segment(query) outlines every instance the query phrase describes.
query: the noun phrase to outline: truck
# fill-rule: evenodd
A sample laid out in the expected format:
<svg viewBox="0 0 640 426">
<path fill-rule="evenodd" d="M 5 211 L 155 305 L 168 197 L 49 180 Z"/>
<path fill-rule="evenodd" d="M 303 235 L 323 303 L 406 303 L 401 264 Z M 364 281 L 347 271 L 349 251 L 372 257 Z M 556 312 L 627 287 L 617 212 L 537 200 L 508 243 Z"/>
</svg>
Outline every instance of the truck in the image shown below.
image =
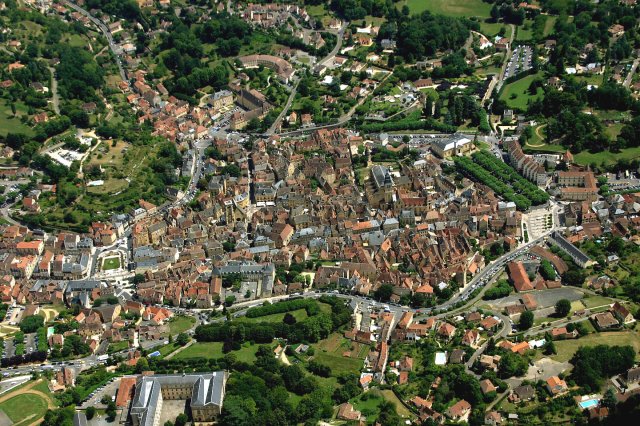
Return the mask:
<svg viewBox="0 0 640 426">
<path fill-rule="evenodd" d="M 103 355 L 99 355 L 97 358 L 97 360 L 102 362 L 106 361 L 109 357 L 109 356 L 105 354 Z"/>
</svg>

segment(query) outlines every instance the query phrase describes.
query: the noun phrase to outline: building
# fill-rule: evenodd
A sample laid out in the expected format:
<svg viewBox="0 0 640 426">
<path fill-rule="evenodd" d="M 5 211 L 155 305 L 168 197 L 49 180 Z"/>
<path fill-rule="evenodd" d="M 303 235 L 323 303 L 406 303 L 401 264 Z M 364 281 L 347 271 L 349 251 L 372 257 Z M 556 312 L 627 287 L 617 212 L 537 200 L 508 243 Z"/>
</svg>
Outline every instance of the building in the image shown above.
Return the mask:
<svg viewBox="0 0 640 426">
<path fill-rule="evenodd" d="M 532 156 L 525 155 L 518 141 L 515 140 L 505 142 L 505 146 L 507 149 L 510 164 L 527 179 L 539 185 L 543 185 L 547 184 L 548 176 L 545 169 L 542 164 L 538 163 Z"/>
<path fill-rule="evenodd" d="M 554 396 L 561 394 L 567 391 L 568 389 L 566 382 L 557 376 L 552 376 L 546 380 L 546 386 L 550 393 Z"/>
<path fill-rule="evenodd" d="M 439 157 L 444 159 L 459 155 L 470 153 L 474 148 L 473 141 L 465 136 L 459 135 L 453 135 L 452 137 L 444 138 L 440 138 L 431 143 L 431 150 Z"/>
<path fill-rule="evenodd" d="M 215 111 L 219 111 L 219 110 L 233 106 L 234 98 L 233 93 L 228 90 L 223 90 L 213 93 L 209 98 L 209 102 L 212 106 Z"/>
<path fill-rule="evenodd" d="M 598 200 L 598 189 L 596 180 L 593 172 L 589 171 L 585 172 L 571 171 L 560 171 L 557 175 L 557 183 L 560 188 L 560 195 L 563 200 L 576 201 L 588 201 L 592 202 Z"/>
<path fill-rule="evenodd" d="M 551 238 L 558 246 L 558 247 L 571 257 L 576 264 L 582 268 L 586 268 L 590 266 L 594 263 L 586 254 L 576 247 L 569 241 L 560 233 L 555 231 L 551 234 Z"/>
<path fill-rule="evenodd" d="M 190 406 L 194 422 L 213 422 L 221 414 L 228 374 L 225 370 L 209 373 L 170 375 L 140 376 L 136 384 L 136 388 L 130 411 L 132 426 L 158 426 L 162 410 L 163 400 L 175 400 L 190 399 Z"/>
<path fill-rule="evenodd" d="M 279 79 L 288 84 L 295 71 L 291 64 L 282 58 L 270 55 L 249 55 L 238 58 L 243 68 L 255 68 L 261 65 L 271 69 L 277 74 Z"/>
<path fill-rule="evenodd" d="M 460 400 L 452 406 L 447 409 L 446 414 L 449 418 L 456 422 L 466 422 L 468 419 L 471 412 L 471 405 L 465 400 Z"/>
<path fill-rule="evenodd" d="M 533 290 L 533 286 L 525 270 L 522 262 L 510 262 L 508 265 L 509 276 L 513 284 L 516 291 L 520 292 Z"/>
</svg>

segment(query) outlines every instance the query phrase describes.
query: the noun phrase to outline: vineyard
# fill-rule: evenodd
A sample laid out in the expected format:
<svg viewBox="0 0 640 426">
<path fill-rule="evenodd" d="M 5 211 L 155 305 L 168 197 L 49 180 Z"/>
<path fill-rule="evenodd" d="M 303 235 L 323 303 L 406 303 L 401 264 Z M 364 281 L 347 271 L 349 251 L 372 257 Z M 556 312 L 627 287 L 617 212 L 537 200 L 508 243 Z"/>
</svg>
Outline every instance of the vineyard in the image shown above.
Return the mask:
<svg viewBox="0 0 640 426">
<path fill-rule="evenodd" d="M 504 198 L 505 200 L 514 202 L 517 209 L 523 211 L 528 209 L 533 205 L 539 205 L 548 201 L 549 195 L 522 176 L 513 168 L 495 157 L 491 154 L 485 151 L 473 153 L 472 158 L 466 157 L 456 157 L 454 160 L 457 168 L 464 175 L 491 188 L 497 194 Z"/>
</svg>

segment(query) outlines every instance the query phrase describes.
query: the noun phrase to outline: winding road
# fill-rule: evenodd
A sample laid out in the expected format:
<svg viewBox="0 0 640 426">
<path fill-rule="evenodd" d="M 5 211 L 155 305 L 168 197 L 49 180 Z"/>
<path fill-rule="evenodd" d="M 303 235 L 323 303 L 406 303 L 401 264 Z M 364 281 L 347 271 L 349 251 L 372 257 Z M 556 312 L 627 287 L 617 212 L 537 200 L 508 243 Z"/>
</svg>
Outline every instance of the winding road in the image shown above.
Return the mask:
<svg viewBox="0 0 640 426">
<path fill-rule="evenodd" d="M 127 77 L 120 58 L 120 53 L 107 26 L 101 21 L 94 17 L 86 10 L 72 2 L 67 0 L 62 0 L 63 3 L 69 7 L 84 15 L 93 23 L 97 26 L 104 35 L 108 42 L 109 47 L 113 54 L 116 64 L 118 67 L 120 76 L 122 80 L 129 85 Z"/>
</svg>

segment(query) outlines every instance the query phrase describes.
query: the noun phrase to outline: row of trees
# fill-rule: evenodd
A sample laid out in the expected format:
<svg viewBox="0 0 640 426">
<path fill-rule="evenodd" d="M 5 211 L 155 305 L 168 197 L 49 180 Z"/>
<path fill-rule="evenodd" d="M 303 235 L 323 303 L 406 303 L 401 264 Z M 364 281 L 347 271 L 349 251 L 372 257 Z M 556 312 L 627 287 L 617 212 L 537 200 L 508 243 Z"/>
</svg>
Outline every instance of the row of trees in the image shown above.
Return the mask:
<svg viewBox="0 0 640 426">
<path fill-rule="evenodd" d="M 289 312 L 301 309 L 305 309 L 308 316 L 312 316 L 318 314 L 320 311 L 318 304 L 314 299 L 297 299 L 293 300 L 282 301 L 272 304 L 266 304 L 260 307 L 256 307 L 248 309 L 245 315 L 248 318 L 256 318 L 279 313 Z"/>
<path fill-rule="evenodd" d="M 507 165 L 486 152 L 483 151 L 473 154 L 473 160 L 467 157 L 456 157 L 454 161 L 459 171 L 466 176 L 489 187 L 495 192 L 507 200 L 515 202 L 517 210 L 526 210 L 532 205 L 537 205 L 542 204 L 548 201 L 549 195 L 517 173 L 513 168 Z"/>
</svg>

